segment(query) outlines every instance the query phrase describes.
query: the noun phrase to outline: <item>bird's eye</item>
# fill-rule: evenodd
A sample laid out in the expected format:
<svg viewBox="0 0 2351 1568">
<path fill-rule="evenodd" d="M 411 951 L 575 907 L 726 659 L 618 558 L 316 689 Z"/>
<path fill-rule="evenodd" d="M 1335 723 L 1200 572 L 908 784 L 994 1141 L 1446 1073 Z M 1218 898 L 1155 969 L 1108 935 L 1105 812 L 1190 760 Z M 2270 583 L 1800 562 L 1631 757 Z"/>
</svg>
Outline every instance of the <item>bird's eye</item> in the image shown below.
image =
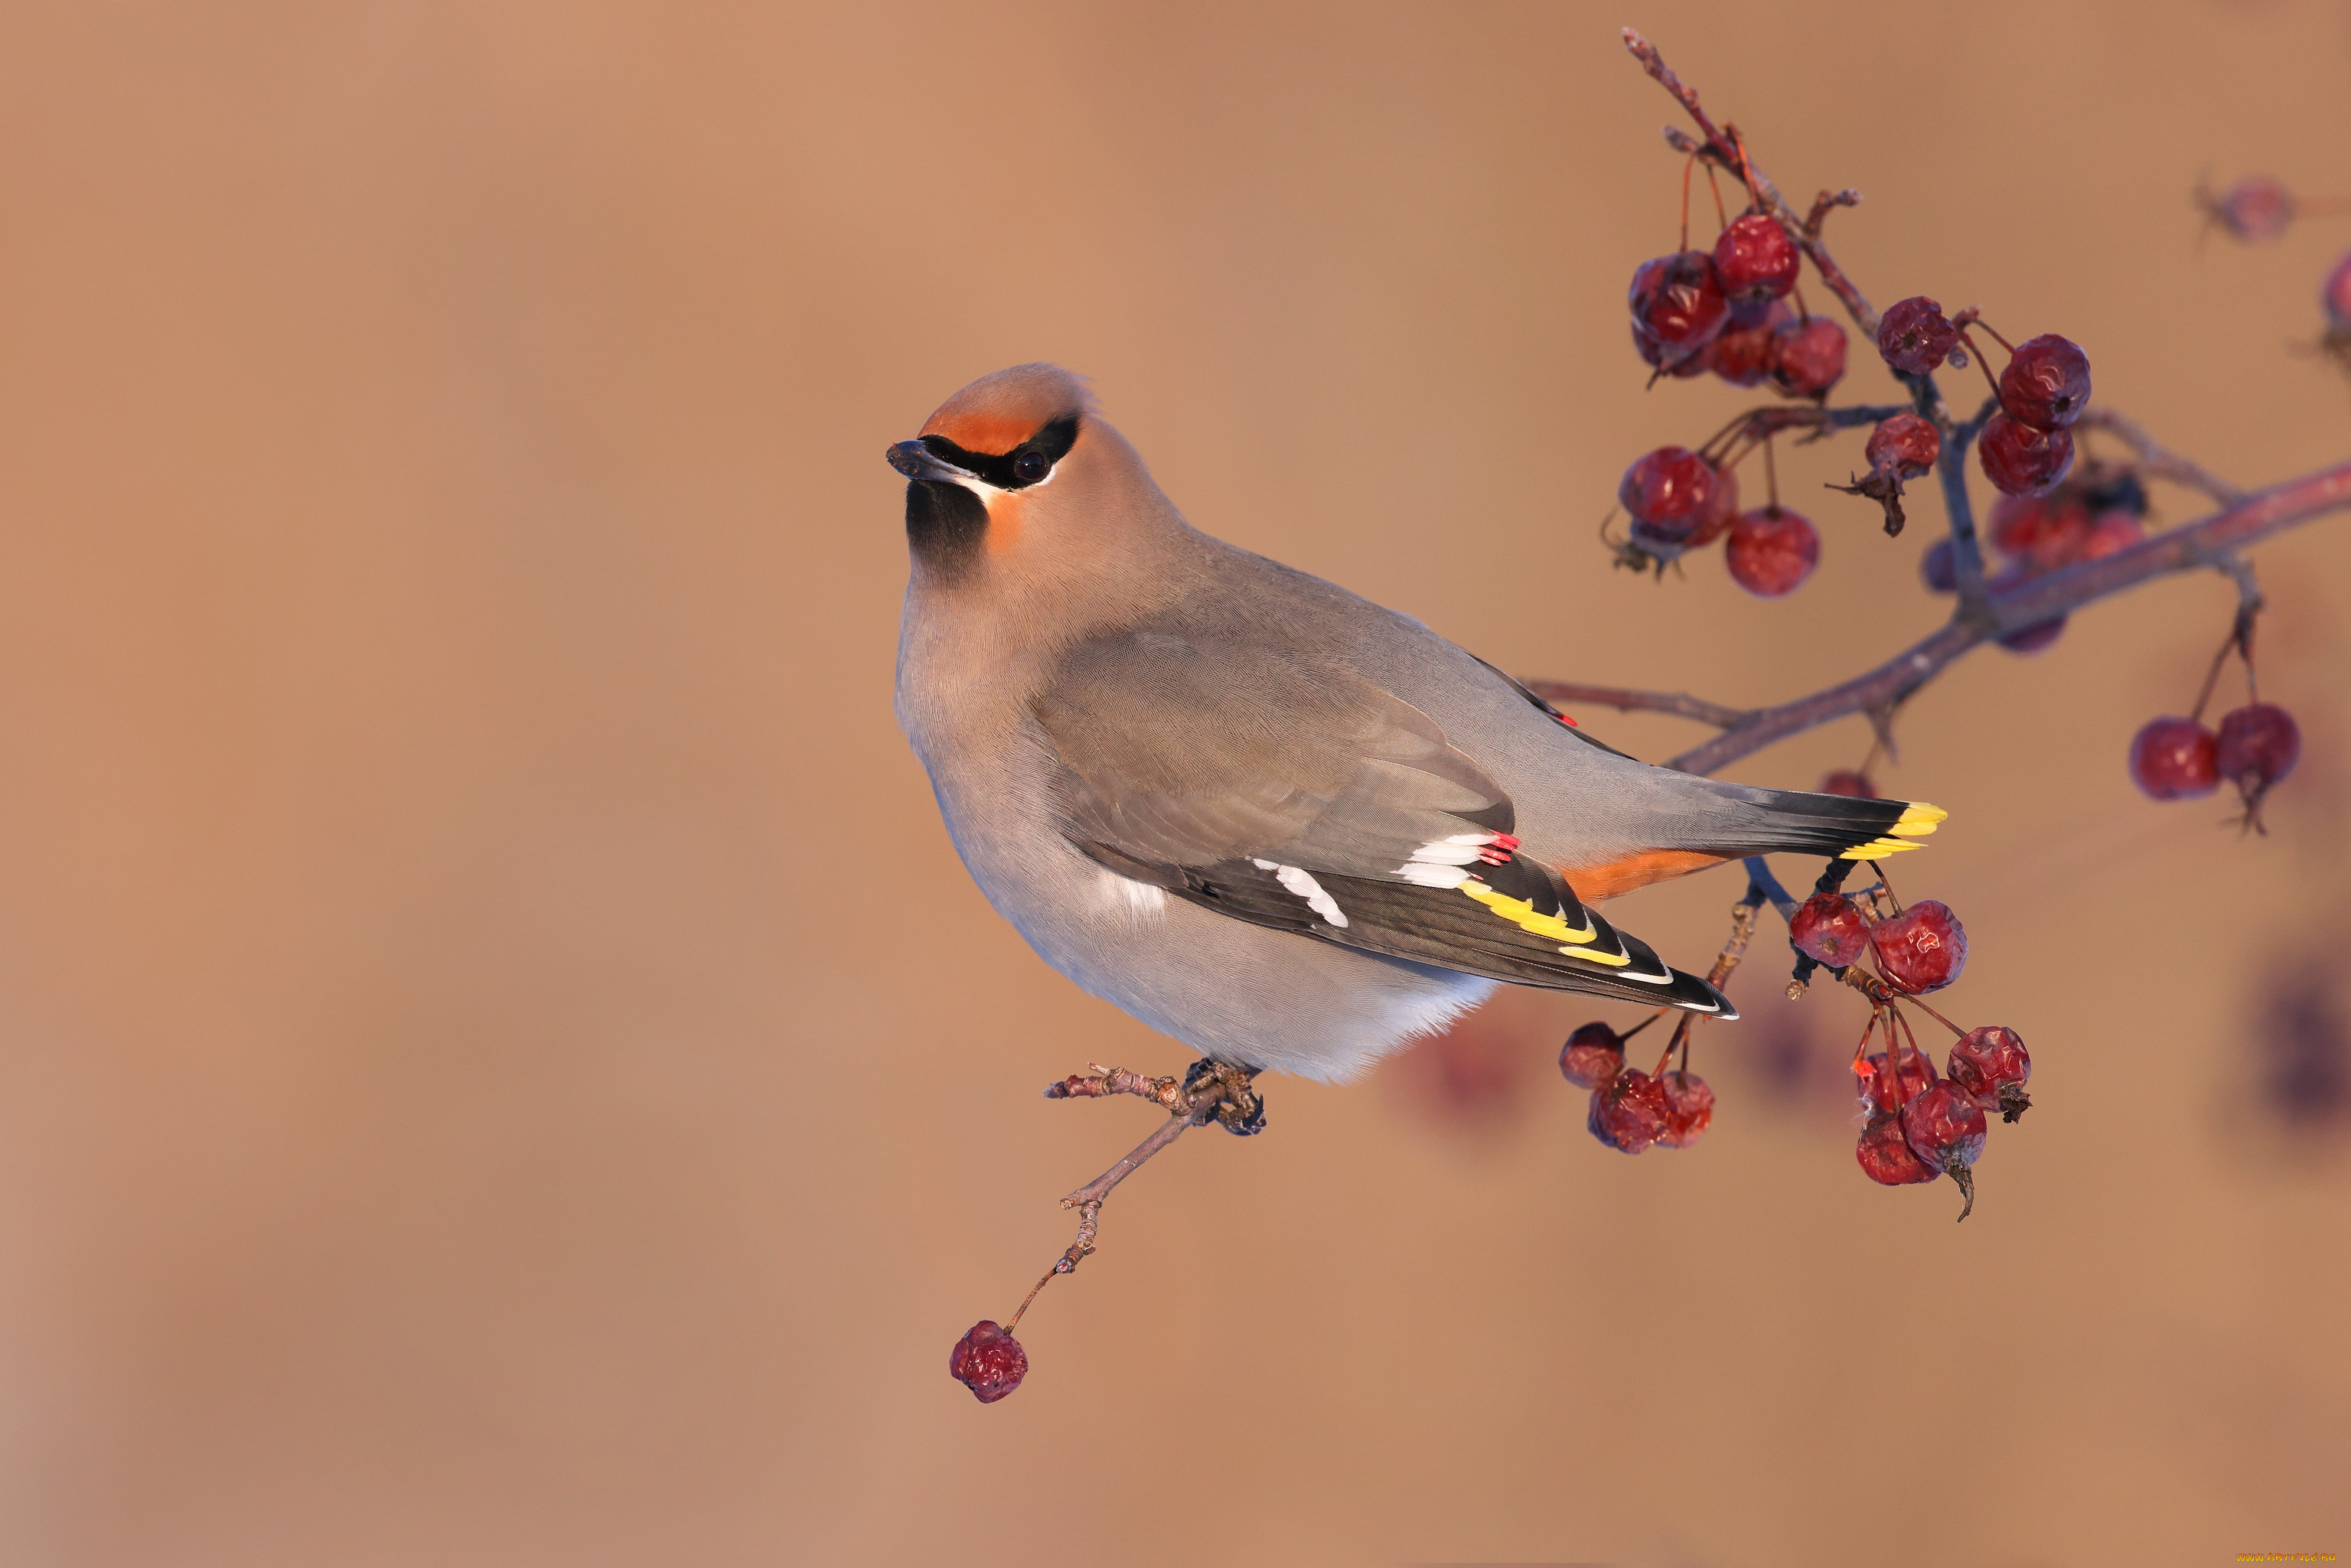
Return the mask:
<svg viewBox="0 0 2351 1568">
<path fill-rule="evenodd" d="M 1050 468 L 1050 463 L 1043 453 L 1032 449 L 1020 453 L 1014 462 L 1013 470 L 1015 476 L 1024 483 L 1034 483 L 1043 478 Z"/>
</svg>

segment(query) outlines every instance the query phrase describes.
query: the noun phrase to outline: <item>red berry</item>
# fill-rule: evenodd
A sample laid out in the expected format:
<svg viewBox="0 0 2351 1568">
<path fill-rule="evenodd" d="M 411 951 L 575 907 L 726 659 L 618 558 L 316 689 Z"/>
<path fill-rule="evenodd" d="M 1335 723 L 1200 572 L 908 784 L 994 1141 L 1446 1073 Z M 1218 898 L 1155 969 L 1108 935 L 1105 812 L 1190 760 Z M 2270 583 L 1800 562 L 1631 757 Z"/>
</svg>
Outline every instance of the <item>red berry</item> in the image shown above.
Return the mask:
<svg viewBox="0 0 2351 1568">
<path fill-rule="evenodd" d="M 1865 456 L 1874 471 L 1892 472 L 1904 480 L 1917 477 L 1930 471 L 1939 455 L 1939 434 L 1933 423 L 1918 415 L 1906 413 L 1891 417 L 1876 426 L 1865 446 Z"/>
<path fill-rule="evenodd" d="M 1662 372 L 1685 380 L 1704 373 L 1710 368 L 1718 340 L 1669 362 L 1656 343 L 1643 334 L 1637 325 L 1632 329 L 1632 335 L 1637 352 L 1645 363 Z"/>
<path fill-rule="evenodd" d="M 1637 1069 L 1621 1071 L 1614 1080 L 1593 1091 L 1588 1118 L 1588 1130 L 1602 1142 L 1626 1154 L 1638 1154 L 1659 1140 L 1666 1130 L 1672 1111 L 1663 1086 Z"/>
<path fill-rule="evenodd" d="M 1815 317 L 1802 321 L 1784 324 L 1774 329 L 1771 374 L 1779 391 L 1791 397 L 1823 398 L 1845 371 L 1847 340 L 1844 329 L 1826 318 Z"/>
<path fill-rule="evenodd" d="M 2128 754 L 2129 772 L 2141 791 L 2158 800 L 2199 798 L 2212 793 L 2220 784 L 2216 736 L 2198 720 L 2167 716 L 2149 721 L 2133 737 Z"/>
<path fill-rule="evenodd" d="M 1657 356 L 1652 362 L 1671 370 L 1706 349 L 1728 319 L 1729 308 L 1708 256 L 1692 249 L 1646 261 L 1636 270 L 1628 294 L 1635 335 L 1654 346 Z"/>
<path fill-rule="evenodd" d="M 1701 510 L 1696 529 L 1689 536 L 1684 548 L 1695 549 L 1709 545 L 1728 532 L 1739 515 L 1739 491 L 1734 470 L 1715 469 L 1708 500 Z"/>
<path fill-rule="evenodd" d="M 1624 1067 L 1625 1054 L 1622 1040 L 1607 1022 L 1591 1022 L 1578 1028 L 1567 1040 L 1560 1054 L 1560 1070 L 1568 1082 L 1580 1089 L 1595 1089 L 1612 1082 Z"/>
<path fill-rule="evenodd" d="M 1802 953 L 1833 968 L 1844 968 L 1859 957 L 1869 942 L 1869 928 L 1858 904 L 1851 898 L 1836 893 L 1816 893 L 1799 907 L 1790 923 L 1791 942 Z"/>
<path fill-rule="evenodd" d="M 1949 1079 L 1987 1112 L 2000 1111 L 2007 1122 L 2015 1123 L 2031 1104 L 2023 1087 L 2031 1076 L 2031 1060 L 2018 1033 L 2002 1026 L 1986 1026 L 1971 1031 L 1951 1048 L 1949 1058 Z"/>
<path fill-rule="evenodd" d="M 1019 1385 L 1029 1367 L 1025 1350 L 1010 1333 L 992 1321 L 984 1320 L 975 1324 L 956 1344 L 950 1356 L 950 1373 L 984 1404 L 1002 1399 Z"/>
<path fill-rule="evenodd" d="M 1930 591 L 1944 593 L 1955 592 L 1957 588 L 1956 551 L 1953 541 L 1947 534 L 1930 545 L 1921 557 L 1920 572 L 1922 580 Z"/>
<path fill-rule="evenodd" d="M 1820 549 L 1819 536 L 1809 521 L 1797 513 L 1772 505 L 1741 515 L 1730 529 L 1726 560 L 1731 576 L 1746 591 L 1761 597 L 1782 597 L 1799 586 L 1817 563 Z"/>
<path fill-rule="evenodd" d="M 1995 413 L 1988 422 L 1979 440 L 1980 459 L 1984 473 L 1997 489 L 2012 496 L 2036 495 L 2054 487 L 2070 470 L 2074 448 L 2070 434 L 2063 429 L 2040 431 L 2001 413 Z"/>
<path fill-rule="evenodd" d="M 1947 1082 L 1935 1084 L 1905 1105 L 1898 1117 L 1904 1138 L 1921 1163 L 1952 1176 L 1960 1186 L 1967 1201 L 1959 1218 L 1962 1221 L 1972 1209 L 1973 1195 L 1970 1168 L 1981 1154 L 1989 1131 L 1983 1109 L 1959 1086 Z"/>
<path fill-rule="evenodd" d="M 1897 1116 L 1887 1113 L 1871 1120 L 1858 1139 L 1855 1155 L 1862 1170 L 1873 1180 L 1886 1186 L 1931 1182 L 1941 1174 L 1936 1167 L 1924 1164 L 1909 1148 Z"/>
<path fill-rule="evenodd" d="M 1896 302 L 1883 314 L 1877 341 L 1882 357 L 1897 372 L 1914 375 L 1929 374 L 1940 366 L 1958 340 L 1958 330 L 1942 314 L 1938 302 L 1925 297 L 1912 297 Z"/>
<path fill-rule="evenodd" d="M 1730 224 L 1719 236 L 1711 258 L 1720 288 L 1732 309 L 1758 316 L 1773 301 L 1786 296 L 1796 284 L 1801 264 L 1800 252 L 1775 218 L 1761 213 L 1750 213 Z"/>
<path fill-rule="evenodd" d="M 1660 542 L 1685 545 L 1702 522 L 1717 473 L 1703 458 L 1683 447 L 1669 445 L 1649 452 L 1628 467 L 1620 482 L 1618 499 L 1638 526 L 1645 526 Z"/>
<path fill-rule="evenodd" d="M 2289 775 L 2298 761 L 2301 739 L 2297 724 L 2283 708 L 2270 704 L 2252 704 L 2231 711 L 2220 719 L 2216 746 L 2217 774 L 2237 785 L 2252 820 L 2258 824 L 2258 807 L 2270 788 Z"/>
<path fill-rule="evenodd" d="M 1963 926 L 1947 905 L 1937 900 L 1924 900 L 1875 926 L 1871 935 L 1880 970 L 1894 988 L 1914 995 L 1939 989 L 1956 981 L 1964 967 L 1968 944 Z"/>
<path fill-rule="evenodd" d="M 2274 179 L 2256 174 L 2241 180 L 2216 198 L 2206 199 L 2204 205 L 2210 217 L 2236 239 L 2254 243 L 2271 242 L 2283 235 L 2297 214 L 2297 203 L 2285 187 Z"/>
<path fill-rule="evenodd" d="M 2117 509 L 2105 512 L 2096 517 L 2074 551 L 2074 559 L 2093 560 L 2115 554 L 2140 542 L 2145 534 L 2138 517 L 2126 511 Z"/>
<path fill-rule="evenodd" d="M 1825 775 L 1818 789 L 1819 793 L 1869 799 L 1879 798 L 1873 780 L 1865 773 L 1848 769 L 1838 769 Z"/>
<path fill-rule="evenodd" d="M 1931 1058 L 1913 1045 L 1904 1044 L 1899 1053 L 1901 1079 L 1898 1096 L 1889 1072 L 1887 1053 L 1873 1053 L 1855 1070 L 1863 1078 L 1858 1089 L 1861 1108 L 1866 1116 L 1895 1113 L 1938 1080 Z"/>
<path fill-rule="evenodd" d="M 2061 490 L 2053 495 L 2007 495 L 1995 501 L 1987 517 L 1987 531 L 1993 544 L 2004 554 L 2037 570 L 2051 570 L 2069 558 L 2091 525 L 2078 497 Z"/>
<path fill-rule="evenodd" d="M 1666 1124 L 1657 1142 L 1666 1146 L 1686 1147 L 1695 1143 L 1709 1125 L 1716 1098 L 1712 1090 L 1696 1074 L 1678 1071 L 1667 1072 L 1659 1081 L 1668 1107 Z"/>
<path fill-rule="evenodd" d="M 1751 388 L 1771 377 L 1777 343 L 1776 329 L 1794 318 L 1785 302 L 1773 302 L 1757 322 L 1746 323 L 1734 317 L 1715 340 L 1708 353 L 1708 366 L 1716 375 L 1735 385 Z"/>
<path fill-rule="evenodd" d="M 2042 431 L 2055 431 L 2070 425 L 2077 419 L 2091 397 L 2090 368 L 2085 355 L 2077 345 L 2057 334 L 2045 334 L 2027 340 L 2017 348 L 2000 379 L 1999 392 L 2003 410 L 2014 420 Z"/>
<path fill-rule="evenodd" d="M 2351 333 L 2351 254 L 2346 254 L 2335 266 L 2325 279 L 2322 292 L 2322 304 L 2327 319 L 2329 338 L 2339 338 Z"/>
</svg>

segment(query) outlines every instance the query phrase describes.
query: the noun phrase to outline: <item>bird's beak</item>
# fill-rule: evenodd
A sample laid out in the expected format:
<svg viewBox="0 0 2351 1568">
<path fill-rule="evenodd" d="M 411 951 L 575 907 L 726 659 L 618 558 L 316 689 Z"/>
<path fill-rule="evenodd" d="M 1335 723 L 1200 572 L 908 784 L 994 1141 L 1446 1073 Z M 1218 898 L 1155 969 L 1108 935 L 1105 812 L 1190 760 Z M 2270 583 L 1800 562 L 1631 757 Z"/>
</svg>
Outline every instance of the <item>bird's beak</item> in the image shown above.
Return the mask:
<svg viewBox="0 0 2351 1568">
<path fill-rule="evenodd" d="M 892 467 L 910 480 L 956 483 L 974 479 L 976 476 L 938 457 L 919 440 L 904 440 L 888 447 L 886 457 Z"/>
</svg>

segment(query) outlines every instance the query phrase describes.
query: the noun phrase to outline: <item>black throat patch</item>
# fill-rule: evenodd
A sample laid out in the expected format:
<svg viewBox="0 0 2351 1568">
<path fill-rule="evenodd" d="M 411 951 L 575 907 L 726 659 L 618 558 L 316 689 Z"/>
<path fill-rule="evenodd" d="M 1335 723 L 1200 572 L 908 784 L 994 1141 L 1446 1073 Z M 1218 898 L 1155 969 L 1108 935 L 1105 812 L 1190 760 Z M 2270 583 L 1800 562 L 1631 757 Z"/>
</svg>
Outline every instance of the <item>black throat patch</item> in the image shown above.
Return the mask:
<svg viewBox="0 0 2351 1568">
<path fill-rule="evenodd" d="M 908 483 L 906 493 L 905 525 L 911 552 L 926 570 L 945 580 L 953 581 L 970 574 L 983 545 L 989 519 L 985 502 L 966 486 L 951 482 L 918 480 Z"/>
</svg>

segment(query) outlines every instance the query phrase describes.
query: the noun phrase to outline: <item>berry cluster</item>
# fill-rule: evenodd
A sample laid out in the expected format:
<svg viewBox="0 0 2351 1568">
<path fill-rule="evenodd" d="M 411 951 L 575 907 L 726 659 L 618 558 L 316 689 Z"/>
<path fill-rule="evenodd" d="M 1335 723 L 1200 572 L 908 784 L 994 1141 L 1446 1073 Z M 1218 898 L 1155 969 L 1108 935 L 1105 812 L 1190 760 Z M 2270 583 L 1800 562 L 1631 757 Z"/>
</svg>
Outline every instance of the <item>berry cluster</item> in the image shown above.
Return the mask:
<svg viewBox="0 0 2351 1568">
<path fill-rule="evenodd" d="M 1712 1090 L 1701 1078 L 1687 1070 L 1687 1032 L 1679 1030 L 1652 1073 L 1625 1066 L 1625 1042 L 1661 1015 L 1656 1015 L 1621 1036 L 1604 1021 L 1583 1024 L 1570 1036 L 1560 1054 L 1560 1071 L 1571 1084 L 1592 1091 L 1587 1128 L 1599 1142 L 1626 1154 L 1637 1154 L 1653 1145 L 1685 1148 L 1697 1142 L 1709 1125 L 1716 1100 Z M 1684 1066 L 1673 1071 L 1666 1070 L 1677 1045 L 1684 1051 Z"/>
<path fill-rule="evenodd" d="M 2114 554 L 2140 541 L 2149 504 L 2145 487 L 2129 469 L 2093 462 L 2042 495 L 2002 497 L 1988 512 L 1986 532 L 2004 563 L 1987 584 L 1995 592 L 2061 568 Z M 1947 535 L 1921 555 L 1920 575 L 1929 591 L 1946 594 L 1958 589 L 1953 543 Z M 2036 653 L 2058 640 L 2066 618 L 2060 616 L 2001 637 L 2001 645 L 2017 653 Z"/>
<path fill-rule="evenodd" d="M 2127 760 L 2132 779 L 2148 798 L 2164 800 L 2201 798 L 2212 794 L 2224 780 L 2237 787 L 2242 806 L 2242 824 L 2265 834 L 2260 810 L 2269 790 L 2291 773 L 2300 758 L 2301 738 L 2298 724 L 2284 708 L 2259 700 L 2252 652 L 2255 603 L 2240 612 L 2229 636 L 2217 653 L 2189 716 L 2158 716 L 2141 727 L 2131 741 Z M 2201 722 L 2220 674 L 2231 653 L 2241 660 L 2247 678 L 2248 702 L 2222 716 L 2216 729 Z"/>
<path fill-rule="evenodd" d="M 1822 400 L 1844 375 L 1848 342 L 1844 329 L 1832 320 L 1789 308 L 1787 298 L 1795 290 L 1803 258 L 1780 221 L 1759 205 L 1724 225 L 1711 252 L 1687 248 L 1686 207 L 1684 249 L 1641 264 L 1627 292 L 1635 350 L 1656 375 L 1689 377 L 1710 372 L 1739 387 L 1768 385 L 1785 397 Z"/>
<path fill-rule="evenodd" d="M 1948 1076 L 1938 1077 L 1931 1059 L 1912 1041 L 1896 1051 L 1857 1055 L 1855 1064 L 1865 1125 L 1856 1141 L 1856 1161 L 1868 1178 L 1886 1186 L 1930 1182 L 1948 1173 L 1960 1187 L 1964 1197 L 1961 1221 L 1971 1212 L 1974 1197 L 1972 1171 L 1988 1140 L 1990 1113 L 2016 1123 L 2032 1103 L 2023 1087 L 2031 1076 L 2031 1060 L 2019 1034 L 2002 1026 L 1988 1026 L 1962 1034 L 1948 1053 Z"/>
</svg>

